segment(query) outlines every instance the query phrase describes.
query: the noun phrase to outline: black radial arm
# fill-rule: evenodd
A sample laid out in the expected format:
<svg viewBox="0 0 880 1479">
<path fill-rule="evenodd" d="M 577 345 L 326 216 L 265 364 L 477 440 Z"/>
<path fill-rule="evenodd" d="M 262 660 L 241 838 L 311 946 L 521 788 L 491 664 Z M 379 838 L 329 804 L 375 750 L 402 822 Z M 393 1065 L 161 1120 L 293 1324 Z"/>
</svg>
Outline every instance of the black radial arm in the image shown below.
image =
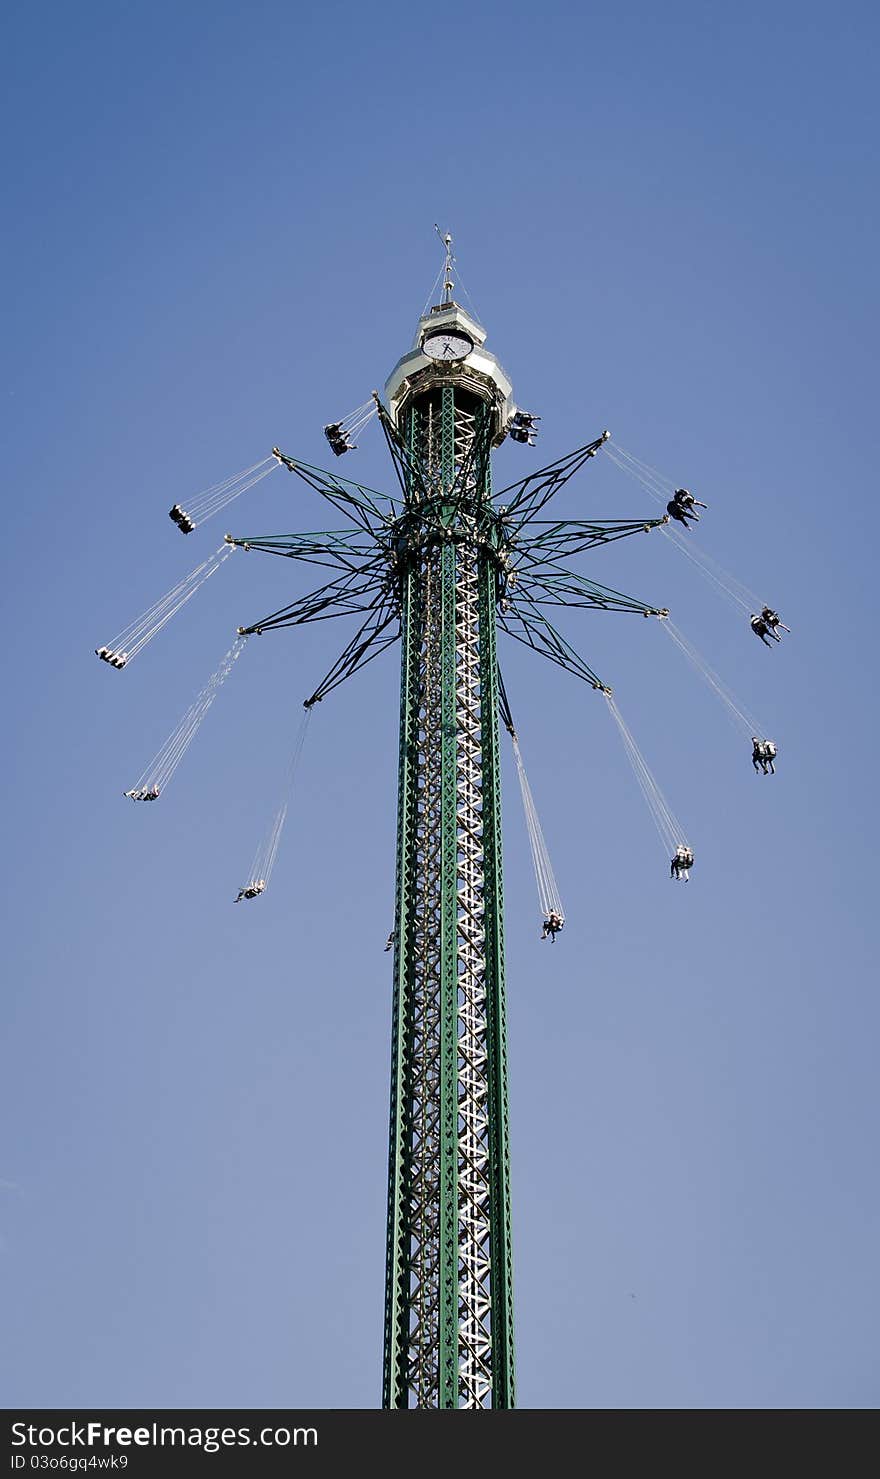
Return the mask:
<svg viewBox="0 0 880 1479">
<path fill-rule="evenodd" d="M 413 458 L 391 417 L 379 398 L 378 393 L 374 392 L 373 397 L 376 405 L 379 420 L 405 503 L 411 502 L 414 492 L 422 502 L 430 496 L 423 477 L 421 467 L 418 460 Z"/>
<path fill-rule="evenodd" d="M 595 689 L 604 690 L 605 686 L 599 677 L 543 615 L 533 609 L 520 610 L 514 602 L 506 613 L 500 614 L 499 619 L 502 628 L 512 637 L 548 659 L 568 672 L 588 683 Z"/>
<path fill-rule="evenodd" d="M 648 532 L 667 523 L 668 515 L 658 519 L 640 520 L 612 520 L 599 522 L 583 521 L 529 520 L 529 544 L 524 553 L 524 560 L 537 564 L 544 558 L 556 559 L 581 553 L 591 548 L 639 533 Z"/>
<path fill-rule="evenodd" d="M 607 432 L 600 437 L 500 491 L 493 497 L 507 507 L 507 516 L 511 521 L 516 531 L 537 514 L 568 480 L 591 458 L 595 456 L 609 436 Z"/>
<path fill-rule="evenodd" d="M 263 536 L 229 537 L 228 542 L 247 551 L 256 550 L 309 563 L 352 572 L 361 568 L 363 561 L 376 554 L 376 540 L 359 537 L 353 530 Z"/>
<path fill-rule="evenodd" d="M 324 470 L 294 459 L 276 450 L 275 454 L 288 470 L 294 473 L 325 498 L 345 516 L 374 537 L 389 521 L 389 516 L 396 512 L 393 499 L 384 494 L 337 476 Z"/>
<path fill-rule="evenodd" d="M 399 613 L 389 596 L 379 601 L 314 692 L 305 702 L 305 707 L 309 708 L 392 645 L 400 636 Z"/>
<path fill-rule="evenodd" d="M 379 419 L 405 501 L 411 504 L 414 494 L 421 503 L 430 503 L 436 496 L 436 488 L 432 490 L 425 481 L 420 460 L 413 457 L 388 412 L 374 391 L 373 397 L 377 407 Z M 456 472 L 451 486 L 443 495 L 443 502 L 453 501 L 472 485 L 482 486 L 488 467 L 493 435 L 492 416 L 484 415 L 480 420 L 466 455 Z"/>
<path fill-rule="evenodd" d="M 498 673 L 499 711 L 505 727 L 513 739 L 517 738 L 511 710 L 501 670 L 499 664 Z"/>
<path fill-rule="evenodd" d="M 521 580 L 517 588 L 518 595 L 531 605 L 540 606 L 551 605 L 636 613 L 646 616 L 666 616 L 668 612 L 593 581 L 563 567 L 558 567 L 531 577 L 531 573 Z"/>
<path fill-rule="evenodd" d="M 295 602 L 268 615 L 252 625 L 239 628 L 240 635 L 248 635 L 371 610 L 382 596 L 385 583 L 384 563 L 378 557 L 372 564 L 340 577 L 308 593 Z"/>
</svg>

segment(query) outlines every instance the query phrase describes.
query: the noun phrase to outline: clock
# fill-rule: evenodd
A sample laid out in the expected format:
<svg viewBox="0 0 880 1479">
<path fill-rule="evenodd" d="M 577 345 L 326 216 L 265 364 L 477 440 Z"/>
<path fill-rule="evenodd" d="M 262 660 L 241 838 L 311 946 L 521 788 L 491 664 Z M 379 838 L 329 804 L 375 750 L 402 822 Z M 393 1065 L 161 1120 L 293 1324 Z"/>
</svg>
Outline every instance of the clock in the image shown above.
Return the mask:
<svg viewBox="0 0 880 1479">
<path fill-rule="evenodd" d="M 464 358 L 474 349 L 474 344 L 470 337 L 463 333 L 440 330 L 427 335 L 422 342 L 422 350 L 428 357 L 441 362 L 454 362 Z"/>
</svg>

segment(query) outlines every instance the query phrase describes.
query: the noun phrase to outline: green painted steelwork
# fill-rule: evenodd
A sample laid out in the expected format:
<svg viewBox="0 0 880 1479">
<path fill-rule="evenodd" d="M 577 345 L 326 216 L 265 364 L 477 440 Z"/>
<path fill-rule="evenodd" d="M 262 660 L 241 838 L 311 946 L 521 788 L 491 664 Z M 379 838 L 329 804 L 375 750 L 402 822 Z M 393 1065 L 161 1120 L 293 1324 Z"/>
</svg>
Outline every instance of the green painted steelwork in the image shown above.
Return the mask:
<svg viewBox="0 0 880 1479">
<path fill-rule="evenodd" d="M 456 550 L 452 544 L 443 544 L 440 554 L 441 630 L 440 635 L 441 723 L 440 970 L 440 1159 L 439 1290 L 440 1298 L 438 1407 L 458 1407 L 458 1045 L 457 934 L 456 720 L 455 695 L 456 663 L 455 592 L 456 576 Z M 444 406 L 444 454 L 448 447 L 445 433 L 446 411 Z"/>
<path fill-rule="evenodd" d="M 383 1397 L 384 1407 L 511 1408 L 515 1401 L 508 1086 L 496 627 L 599 690 L 610 691 L 542 612 L 546 606 L 569 606 L 661 616 L 667 613 L 591 581 L 566 565 L 570 555 L 658 526 L 666 520 L 573 521 L 537 518 L 549 501 L 606 444 L 608 432 L 491 496 L 490 449 L 504 437 L 510 387 L 496 363 L 491 377 L 465 367 L 418 366 L 397 385 L 393 416 L 375 399 L 402 495 L 392 498 L 272 449 L 284 467 L 349 520 L 350 529 L 226 538 L 231 545 L 328 567 L 332 579 L 238 632 L 255 633 L 354 615 L 361 624 L 304 705 L 308 710 L 401 637 L 401 678 Z"/>
<path fill-rule="evenodd" d="M 408 1406 L 409 1262 L 409 1227 L 405 1211 L 411 1188 L 412 1089 L 411 1078 L 413 1027 L 412 1022 L 415 849 L 418 794 L 417 786 L 420 630 L 420 590 L 417 572 L 410 569 L 401 579 L 401 640 L 402 644 L 396 887 L 396 915 L 392 1028 L 392 1056 L 385 1329 L 383 1389 L 383 1407 Z"/>
<path fill-rule="evenodd" d="M 493 1408 L 512 1408 L 515 1404 L 515 1377 L 513 1303 L 512 1220 L 510 1184 L 509 1107 L 504 945 L 500 759 L 498 713 L 498 666 L 496 644 L 496 571 L 484 560 L 480 574 L 480 597 L 483 793 L 483 836 L 485 859 L 486 962 L 490 1104 L 490 1197 L 492 1282 Z"/>
<path fill-rule="evenodd" d="M 514 1398 L 508 1105 L 502 911 L 503 907 L 495 608 L 499 585 L 499 518 L 489 503 L 488 457 L 466 457 L 487 413 L 473 397 L 461 401 L 451 384 L 413 399 L 403 431 L 414 472 L 398 536 L 402 642 L 396 916 L 383 1405 L 512 1407 Z M 469 1079 L 461 1046 L 466 1024 L 485 1056 L 485 1090 Z M 463 1166 L 479 1182 L 481 1155 L 486 1162 L 488 1247 L 480 1240 L 479 1197 L 460 1180 Z M 464 920 L 464 898 L 479 900 L 480 951 L 473 957 L 474 920 Z M 488 1295 L 488 1312 L 467 1311 L 463 1280 L 472 1269 L 466 1292 L 474 1308 Z M 478 694 L 472 703 L 464 672 L 478 672 Z M 466 597 L 459 620 L 458 592 L 473 587 L 476 599 Z M 475 1149 L 461 1137 L 475 1136 L 477 1171 L 466 1162 Z M 467 747 L 462 722 L 478 736 Z M 463 849 L 474 853 L 465 879 Z"/>
<path fill-rule="evenodd" d="M 456 548 L 446 541 L 440 546 L 440 789 L 440 1105 L 439 1340 L 439 1388 L 437 1405 L 444 1408 L 458 1407 L 458 1103 L 457 892 L 456 759 Z M 439 468 L 444 493 L 452 487 L 455 473 L 454 394 L 452 386 L 444 386 L 441 393 L 441 452 Z M 447 525 L 454 511 L 445 501 L 442 506 L 442 522 Z"/>
</svg>

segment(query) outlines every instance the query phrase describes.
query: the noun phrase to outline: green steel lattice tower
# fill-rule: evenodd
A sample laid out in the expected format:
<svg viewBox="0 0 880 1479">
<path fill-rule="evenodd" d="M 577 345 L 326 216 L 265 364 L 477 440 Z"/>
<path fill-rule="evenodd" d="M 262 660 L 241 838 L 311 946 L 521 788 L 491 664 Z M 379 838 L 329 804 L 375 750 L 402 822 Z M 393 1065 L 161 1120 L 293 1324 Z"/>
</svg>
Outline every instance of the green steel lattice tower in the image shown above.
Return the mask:
<svg viewBox="0 0 880 1479">
<path fill-rule="evenodd" d="M 497 364 L 482 350 L 482 370 L 473 364 L 479 330 L 455 305 L 440 305 L 436 321 L 422 321 L 415 373 L 405 360 L 389 384 L 389 402 L 409 454 L 410 512 L 398 544 L 402 648 L 391 1111 L 383 1403 L 387 1406 L 511 1407 L 514 1400 L 514 1366 L 496 632 L 496 606 L 505 566 L 499 516 L 490 503 L 489 445 L 499 436 L 509 387 Z M 433 353 L 471 351 L 467 366 L 430 359 L 420 345 Z"/>
<path fill-rule="evenodd" d="M 350 520 L 348 530 L 226 539 L 237 546 L 327 566 L 338 573 L 326 584 L 238 632 L 244 635 L 357 613 L 365 620 L 304 707 L 308 709 L 401 637 L 401 677 L 392 1057 L 383 1395 L 384 1407 L 507 1408 L 515 1405 L 511 1222 L 498 715 L 514 733 L 497 666 L 496 621 L 508 634 L 600 691 L 611 692 L 543 613 L 548 605 L 664 616 L 665 611 L 586 579 L 567 563 L 571 557 L 602 544 L 659 526 L 664 519 L 595 521 L 537 518 L 559 489 L 605 445 L 609 432 L 492 494 L 490 454 L 503 440 L 532 441 L 534 418 L 515 408 L 509 378 L 485 345 L 485 330 L 451 298 L 449 239 L 444 299 L 421 318 L 412 350 L 399 361 L 375 404 L 399 481 L 401 496 L 392 498 L 273 450 L 273 455 Z M 325 429 L 335 452 L 349 450 L 340 422 Z"/>
</svg>

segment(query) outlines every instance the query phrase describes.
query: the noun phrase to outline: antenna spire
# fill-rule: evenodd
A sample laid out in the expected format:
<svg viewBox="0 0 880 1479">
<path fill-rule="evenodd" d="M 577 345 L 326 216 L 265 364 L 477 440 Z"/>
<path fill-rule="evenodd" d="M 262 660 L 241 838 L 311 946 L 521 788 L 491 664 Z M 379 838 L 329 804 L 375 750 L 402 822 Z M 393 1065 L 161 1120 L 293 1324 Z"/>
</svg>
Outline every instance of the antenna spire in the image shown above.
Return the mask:
<svg viewBox="0 0 880 1479">
<path fill-rule="evenodd" d="M 444 247 L 445 253 L 443 294 L 443 304 L 446 305 L 452 302 L 452 293 L 455 285 L 451 275 L 454 258 L 452 250 L 453 237 L 450 233 L 441 233 L 438 223 L 434 223 L 434 228 Z"/>
</svg>

